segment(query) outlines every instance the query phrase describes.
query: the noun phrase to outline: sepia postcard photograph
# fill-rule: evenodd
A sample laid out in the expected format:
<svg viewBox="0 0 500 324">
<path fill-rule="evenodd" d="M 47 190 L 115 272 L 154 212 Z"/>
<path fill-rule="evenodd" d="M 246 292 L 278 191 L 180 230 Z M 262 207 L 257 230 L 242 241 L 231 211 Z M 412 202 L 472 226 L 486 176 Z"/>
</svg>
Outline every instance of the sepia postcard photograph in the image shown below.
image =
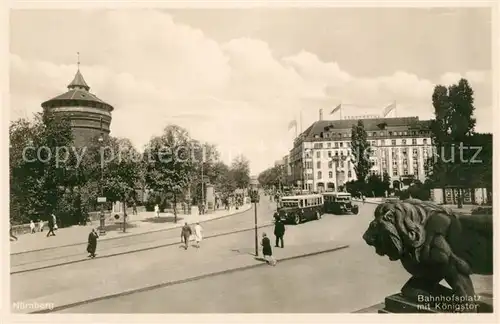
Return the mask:
<svg viewBox="0 0 500 324">
<path fill-rule="evenodd" d="M 8 106 L 5 111 L 9 150 L 4 187 L 10 237 L 4 262 L 10 289 L 5 291 L 10 317 L 22 316 L 24 321 L 47 321 L 47 315 L 99 314 L 102 322 L 110 314 L 162 315 L 185 314 L 343 314 L 364 321 L 387 321 L 391 315 L 448 315 L 494 318 L 493 249 L 493 203 L 496 199 L 493 172 L 493 136 L 497 111 L 495 6 L 386 7 L 290 6 L 236 6 L 225 7 L 189 6 L 137 8 L 117 7 L 34 8 L 13 7 L 8 10 L 7 78 Z"/>
</svg>

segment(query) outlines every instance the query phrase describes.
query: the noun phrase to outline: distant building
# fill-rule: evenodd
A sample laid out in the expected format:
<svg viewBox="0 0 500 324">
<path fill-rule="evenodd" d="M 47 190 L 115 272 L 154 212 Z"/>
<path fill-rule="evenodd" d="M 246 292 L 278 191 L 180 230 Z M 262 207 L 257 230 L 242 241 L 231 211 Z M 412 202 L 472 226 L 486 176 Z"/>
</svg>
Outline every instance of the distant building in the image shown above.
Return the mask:
<svg viewBox="0 0 500 324">
<path fill-rule="evenodd" d="M 70 117 L 74 138 L 74 142 L 75 146 L 80 147 L 87 145 L 92 138 L 102 134 L 106 135 L 110 133 L 110 126 L 112 118 L 111 112 L 115 109 L 111 105 L 98 98 L 93 94 L 89 92 L 90 88 L 85 81 L 79 69 L 78 69 L 72 82 L 67 86 L 68 91 L 41 104 L 42 108 L 51 112 L 64 115 Z"/>
<path fill-rule="evenodd" d="M 291 173 L 291 182 L 306 190 L 317 191 L 334 191 L 349 181 L 356 179 L 351 149 L 351 127 L 357 123 L 359 119 L 344 119 L 331 121 L 321 120 L 314 123 L 295 139 L 293 148 L 290 152 L 288 161 Z M 426 177 L 424 169 L 425 162 L 432 153 L 429 120 L 420 120 L 416 117 L 400 117 L 396 118 L 370 118 L 362 119 L 368 136 L 368 141 L 375 151 L 369 158 L 375 163 L 369 172 L 382 175 L 386 171 L 391 178 L 391 185 L 401 189 L 403 184 L 408 184 L 413 179 L 424 181 Z"/>
</svg>

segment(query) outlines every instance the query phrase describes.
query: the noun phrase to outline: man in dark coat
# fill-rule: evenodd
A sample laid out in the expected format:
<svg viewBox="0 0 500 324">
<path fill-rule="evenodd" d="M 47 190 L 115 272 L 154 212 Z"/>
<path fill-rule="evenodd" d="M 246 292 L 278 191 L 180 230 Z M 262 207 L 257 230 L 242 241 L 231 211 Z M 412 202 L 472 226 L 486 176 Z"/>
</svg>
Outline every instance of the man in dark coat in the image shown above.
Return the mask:
<svg viewBox="0 0 500 324">
<path fill-rule="evenodd" d="M 49 215 L 48 224 L 49 230 L 46 236 L 51 236 L 49 235 L 55 236 L 54 229 L 54 225 L 55 225 L 54 221 L 54 217 L 51 215 L 50 217 Z"/>
<path fill-rule="evenodd" d="M 283 222 L 280 218 L 277 218 L 275 222 L 274 234 L 276 238 L 275 246 L 278 247 L 284 248 L 284 243 L 283 239 L 285 232 L 285 226 Z"/>
<path fill-rule="evenodd" d="M 186 251 L 187 250 L 190 236 L 192 235 L 192 231 L 190 227 L 187 222 L 186 222 L 184 226 L 182 227 L 181 232 L 181 242 L 184 242 L 185 246 Z"/>
<path fill-rule="evenodd" d="M 97 238 L 99 237 L 95 229 L 92 229 L 92 230 L 88 237 L 88 242 L 87 251 L 89 254 L 88 258 L 89 257 L 94 258 L 95 256 L 96 249 L 97 245 Z"/>
</svg>

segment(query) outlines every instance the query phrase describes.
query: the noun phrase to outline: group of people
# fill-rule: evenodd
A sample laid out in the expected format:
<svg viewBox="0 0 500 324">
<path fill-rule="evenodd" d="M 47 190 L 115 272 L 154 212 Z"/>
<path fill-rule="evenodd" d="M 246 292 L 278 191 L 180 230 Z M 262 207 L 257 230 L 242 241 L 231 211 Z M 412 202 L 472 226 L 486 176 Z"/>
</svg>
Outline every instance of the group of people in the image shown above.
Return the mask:
<svg viewBox="0 0 500 324">
<path fill-rule="evenodd" d="M 190 239 L 193 234 L 194 234 L 194 238 L 194 239 L 196 243 L 195 247 L 200 248 L 200 244 L 203 238 L 203 229 L 199 223 L 198 221 L 194 227 L 194 233 L 193 232 L 187 221 L 181 229 L 181 243 L 184 243 L 184 247 L 187 251 L 189 244 Z"/>
<path fill-rule="evenodd" d="M 55 236 L 55 232 L 54 231 L 58 229 L 57 225 L 56 216 L 53 214 L 49 217 L 48 222 L 48 226 L 49 230 L 46 236 Z M 30 222 L 30 233 L 32 234 L 36 233 L 37 229 L 37 226 L 36 226 L 34 221 L 32 219 Z M 39 232 L 43 232 L 44 226 L 44 221 L 40 220 L 38 220 L 38 230 Z"/>
<path fill-rule="evenodd" d="M 286 229 L 284 223 L 276 213 L 274 216 L 275 220 L 274 227 L 275 243 L 275 247 L 284 248 L 284 237 Z M 263 233 L 262 236 L 261 247 L 262 245 L 262 253 L 267 263 L 274 266 L 278 263 L 273 256 L 272 248 L 270 239 L 268 238 L 266 233 Z"/>
</svg>

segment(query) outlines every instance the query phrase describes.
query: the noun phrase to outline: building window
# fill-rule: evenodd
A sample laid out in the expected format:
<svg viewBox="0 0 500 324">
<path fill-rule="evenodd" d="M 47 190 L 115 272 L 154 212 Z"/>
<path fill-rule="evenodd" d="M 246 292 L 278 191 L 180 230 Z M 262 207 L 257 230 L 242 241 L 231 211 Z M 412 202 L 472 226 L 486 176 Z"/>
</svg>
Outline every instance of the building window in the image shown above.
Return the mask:
<svg viewBox="0 0 500 324">
<path fill-rule="evenodd" d="M 317 163 L 317 168 L 320 169 L 321 167 L 321 163 L 319 160 Z"/>
<path fill-rule="evenodd" d="M 331 168 L 329 169 L 333 168 L 333 163 L 334 162 L 330 161 L 328 163 L 328 168 Z"/>
<path fill-rule="evenodd" d="M 372 141 L 371 144 L 372 146 L 376 146 L 376 141 Z"/>
<path fill-rule="evenodd" d="M 404 175 L 408 175 L 408 171 L 406 170 L 404 170 Z"/>
<path fill-rule="evenodd" d="M 406 139 L 403 139 L 402 141 L 402 145 L 406 145 Z"/>
<path fill-rule="evenodd" d="M 327 145 L 328 148 L 331 148 L 331 142 L 328 142 Z"/>
<path fill-rule="evenodd" d="M 344 161 L 340 161 L 340 167 L 343 168 L 344 166 Z"/>
<path fill-rule="evenodd" d="M 405 130 L 404 135 L 405 136 L 409 135 L 408 134 Z"/>
<path fill-rule="evenodd" d="M 316 157 L 319 158 L 321 157 L 321 152 L 319 151 L 316 152 Z"/>
<path fill-rule="evenodd" d="M 351 143 L 350 142 L 346 142 L 346 147 L 350 147 L 351 145 L 350 146 Z"/>
<path fill-rule="evenodd" d="M 397 170 L 394 169 L 393 172 L 393 176 L 397 176 L 398 174 Z"/>
<path fill-rule="evenodd" d="M 317 178 L 320 179 L 322 178 L 322 173 L 323 172 L 319 171 L 317 173 Z"/>
<path fill-rule="evenodd" d="M 333 172 L 331 171 L 329 171 L 329 177 L 330 179 L 333 178 Z"/>
<path fill-rule="evenodd" d="M 412 145 L 417 145 L 417 139 L 413 138 L 412 141 Z"/>
<path fill-rule="evenodd" d="M 385 145 L 385 139 L 382 139 L 381 141 L 381 145 Z"/>
<path fill-rule="evenodd" d="M 328 157 L 331 157 L 332 156 L 332 152 L 330 151 L 328 151 Z"/>
<path fill-rule="evenodd" d="M 413 148 L 413 155 L 416 156 L 418 155 L 418 149 L 417 148 Z"/>
<path fill-rule="evenodd" d="M 340 146 L 342 149 L 343 145 L 343 142 L 340 142 Z"/>
<path fill-rule="evenodd" d="M 392 136 L 393 134 L 393 132 L 388 132 L 389 136 Z"/>
<path fill-rule="evenodd" d="M 350 171 L 348 171 L 348 178 L 351 178 L 352 176 L 352 172 Z"/>
<path fill-rule="evenodd" d="M 335 156 L 338 156 L 339 155 L 337 150 L 336 152 L 335 150 Z"/>
<path fill-rule="evenodd" d="M 339 143 L 337 142 L 335 142 L 335 148 L 338 148 L 339 147 Z"/>
<path fill-rule="evenodd" d="M 391 145 L 395 146 L 396 144 L 396 140 L 394 139 L 392 140 L 391 141 Z"/>
<path fill-rule="evenodd" d="M 426 145 L 427 145 L 427 139 L 423 139 L 423 144 Z"/>
<path fill-rule="evenodd" d="M 340 155 L 343 156 L 344 156 L 344 151 L 340 151 Z"/>
</svg>

